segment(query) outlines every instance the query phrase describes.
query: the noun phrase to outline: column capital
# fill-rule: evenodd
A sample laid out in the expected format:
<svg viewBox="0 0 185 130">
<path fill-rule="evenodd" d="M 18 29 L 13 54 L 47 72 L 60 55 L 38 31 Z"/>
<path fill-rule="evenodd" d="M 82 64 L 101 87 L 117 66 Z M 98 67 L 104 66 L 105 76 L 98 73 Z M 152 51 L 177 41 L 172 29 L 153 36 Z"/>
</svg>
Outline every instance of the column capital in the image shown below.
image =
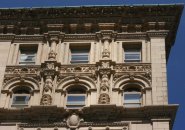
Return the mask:
<svg viewBox="0 0 185 130">
<path fill-rule="evenodd" d="M 63 40 L 65 35 L 65 34 L 58 31 L 49 31 L 49 32 L 44 34 L 45 37 L 47 41 L 51 42 L 50 43 L 54 42 L 58 43 L 60 41 L 58 40 Z"/>
<path fill-rule="evenodd" d="M 118 33 L 111 30 L 102 30 L 104 31 L 97 32 L 96 35 L 99 40 L 103 40 L 101 41 L 103 42 L 107 41 L 110 42 L 116 38 L 117 34 Z"/>
</svg>

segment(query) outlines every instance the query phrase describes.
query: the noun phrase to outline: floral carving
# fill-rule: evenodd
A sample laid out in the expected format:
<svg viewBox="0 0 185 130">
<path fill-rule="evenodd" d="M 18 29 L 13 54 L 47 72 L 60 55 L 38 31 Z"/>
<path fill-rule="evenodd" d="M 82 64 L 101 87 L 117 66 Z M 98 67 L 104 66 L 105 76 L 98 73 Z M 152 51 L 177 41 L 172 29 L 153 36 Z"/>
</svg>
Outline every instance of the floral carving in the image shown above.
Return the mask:
<svg viewBox="0 0 185 130">
<path fill-rule="evenodd" d="M 53 63 L 46 63 L 47 70 L 48 69 L 55 69 L 55 64 Z"/>
<path fill-rule="evenodd" d="M 109 53 L 108 49 L 105 49 L 102 53 L 102 57 L 103 59 L 107 59 L 110 58 L 110 51 Z"/>
<path fill-rule="evenodd" d="M 118 64 L 114 66 L 115 73 L 116 72 L 131 72 L 129 71 L 142 72 L 151 71 L 151 64 L 141 64 L 143 63 L 137 64 L 133 64 L 135 63 L 129 64 L 126 63 L 122 64 Z"/>
<path fill-rule="evenodd" d="M 52 101 L 51 95 L 52 91 L 53 84 L 52 77 L 51 76 L 47 76 L 45 82 L 43 90 L 43 94 L 41 100 L 41 105 L 51 105 Z"/>
<path fill-rule="evenodd" d="M 52 99 L 51 95 L 46 95 L 48 94 L 44 95 L 43 95 L 41 99 L 41 105 L 51 105 L 52 101 Z"/>
<path fill-rule="evenodd" d="M 128 77 L 132 80 L 134 80 L 134 77 L 137 76 L 141 76 L 147 78 L 150 83 L 151 81 L 151 64 L 145 63 L 136 63 L 138 64 L 131 63 L 133 64 L 129 63 L 121 63 L 123 64 L 118 64 L 113 67 L 116 73 L 114 74 L 113 81 L 115 81 L 120 77 L 124 75 L 130 76 Z"/>
<path fill-rule="evenodd" d="M 61 66 L 60 69 L 60 73 L 95 73 L 95 72 L 97 69 L 98 68 L 94 66 L 96 65 L 82 65 L 78 66 Z"/>
<path fill-rule="evenodd" d="M 102 66 L 100 67 L 105 68 L 109 68 L 110 67 L 110 63 L 105 61 L 102 61 Z"/>
<path fill-rule="evenodd" d="M 56 60 L 56 56 L 57 54 L 52 50 L 51 50 L 48 57 L 48 60 Z"/>
<path fill-rule="evenodd" d="M 39 83 L 40 81 L 40 74 L 39 76 L 40 70 L 40 66 L 34 65 L 35 66 L 31 65 L 26 65 L 28 66 L 6 66 L 6 68 L 4 78 L 4 84 L 8 82 L 10 80 L 16 77 L 20 77 L 20 80 L 23 81 L 25 80 L 23 79 L 27 77 L 32 78 L 38 81 Z"/>
<path fill-rule="evenodd" d="M 98 103 L 101 104 L 109 104 L 110 102 L 110 98 L 108 93 L 109 91 L 109 87 L 110 87 L 108 75 L 103 75 L 102 78 L 100 85 L 100 94 Z"/>
<path fill-rule="evenodd" d="M 56 74 L 57 74 L 56 67 L 57 69 L 56 57 L 56 53 L 52 50 L 51 50 L 48 57 L 48 60 L 46 61 L 45 62 L 42 66 L 43 66 L 42 71 L 42 75 L 45 80 L 45 81 L 43 89 L 42 96 L 40 103 L 42 105 L 51 105 L 52 103 L 52 91 L 54 84 L 53 85 L 53 80 Z"/>
<path fill-rule="evenodd" d="M 100 104 L 109 104 L 110 102 L 110 98 L 108 94 L 104 93 L 100 94 L 100 96 L 98 102 Z"/>
<path fill-rule="evenodd" d="M 100 91 L 106 93 L 104 92 L 108 92 L 110 84 L 109 85 L 109 80 L 107 75 L 104 75 L 103 74 L 102 79 L 100 86 Z"/>
<path fill-rule="evenodd" d="M 39 72 L 40 66 L 7 66 L 5 72 L 5 74 L 38 74 Z"/>
</svg>

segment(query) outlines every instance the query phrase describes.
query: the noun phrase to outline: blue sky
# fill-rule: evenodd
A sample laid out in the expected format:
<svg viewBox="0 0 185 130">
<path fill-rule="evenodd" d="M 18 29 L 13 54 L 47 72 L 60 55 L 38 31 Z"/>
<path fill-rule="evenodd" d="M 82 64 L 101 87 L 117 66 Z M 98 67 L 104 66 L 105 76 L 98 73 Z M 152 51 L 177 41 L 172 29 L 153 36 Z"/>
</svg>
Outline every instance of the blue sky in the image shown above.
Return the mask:
<svg viewBox="0 0 185 130">
<path fill-rule="evenodd" d="M 185 78 L 184 73 L 185 75 L 185 68 L 184 70 L 185 64 L 185 12 L 184 10 L 181 18 L 181 22 L 180 22 L 178 31 L 175 43 L 171 50 L 170 57 L 167 64 L 168 78 L 169 101 L 169 103 L 174 104 L 180 104 L 180 105 L 176 118 L 174 125 L 173 130 L 184 130 L 185 116 Z M 128 5 L 135 4 L 168 4 L 181 3 L 185 3 L 185 0 L 0 0 L 0 8 L 24 7 L 44 7 L 65 6 L 73 6 L 94 5 L 118 5 L 123 4 L 121 5 L 128 4 Z"/>
</svg>

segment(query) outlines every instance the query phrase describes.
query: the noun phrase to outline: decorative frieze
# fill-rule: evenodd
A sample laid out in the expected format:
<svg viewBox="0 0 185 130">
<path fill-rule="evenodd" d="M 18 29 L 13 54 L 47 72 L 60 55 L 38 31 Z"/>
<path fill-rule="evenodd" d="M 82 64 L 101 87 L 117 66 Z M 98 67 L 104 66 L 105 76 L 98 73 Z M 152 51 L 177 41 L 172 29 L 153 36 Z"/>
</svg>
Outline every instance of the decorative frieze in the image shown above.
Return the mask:
<svg viewBox="0 0 185 130">
<path fill-rule="evenodd" d="M 113 77 L 113 81 L 115 81 L 120 77 L 125 75 L 126 76 L 130 77 L 131 81 L 135 76 L 141 76 L 146 78 L 146 80 L 147 78 L 150 83 L 151 81 L 151 75 L 152 71 L 151 68 L 151 64 L 149 63 L 123 63 L 121 64 L 117 64 L 114 66 L 113 67 L 113 71 L 114 69 L 115 73 Z"/>
<path fill-rule="evenodd" d="M 59 70 L 61 74 L 66 73 L 88 73 L 95 74 L 95 72 L 96 72 L 98 68 L 97 69 L 96 65 L 90 64 L 83 64 L 79 65 L 61 65 L 59 69 Z"/>
<path fill-rule="evenodd" d="M 39 66 L 35 65 L 23 65 L 19 66 L 7 66 L 5 70 L 4 81 L 4 83 L 6 83 L 10 80 L 16 77 L 30 77 L 36 79 L 39 83 L 40 81 L 40 66 L 38 65 Z"/>
<path fill-rule="evenodd" d="M 116 73 L 123 72 L 151 72 L 151 64 L 149 63 L 123 63 L 121 64 L 117 64 L 112 68 L 114 69 Z"/>
</svg>

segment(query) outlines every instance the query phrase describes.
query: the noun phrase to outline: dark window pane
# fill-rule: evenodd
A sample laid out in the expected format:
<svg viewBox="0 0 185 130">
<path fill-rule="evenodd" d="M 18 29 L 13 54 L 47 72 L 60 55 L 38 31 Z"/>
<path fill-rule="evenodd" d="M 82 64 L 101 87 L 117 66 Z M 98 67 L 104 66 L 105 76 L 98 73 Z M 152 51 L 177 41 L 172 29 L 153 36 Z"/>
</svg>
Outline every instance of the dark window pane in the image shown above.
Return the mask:
<svg viewBox="0 0 185 130">
<path fill-rule="evenodd" d="M 85 105 L 85 96 L 80 96 L 74 95 L 76 96 L 68 95 L 67 100 L 67 105 Z"/>
<path fill-rule="evenodd" d="M 140 101 L 141 95 L 139 94 L 124 94 L 124 103 L 140 103 Z"/>
<path fill-rule="evenodd" d="M 13 99 L 13 103 L 11 104 L 15 105 L 19 105 L 24 104 L 24 105 L 28 104 L 29 98 L 29 96 L 14 96 Z"/>
<path fill-rule="evenodd" d="M 141 58 L 141 49 L 137 48 L 133 49 L 135 48 L 126 48 L 124 49 L 125 55 L 124 56 L 125 62 L 140 62 Z"/>
<path fill-rule="evenodd" d="M 88 61 L 88 55 L 72 55 L 72 56 L 71 60 L 74 61 L 79 61 L 77 60 L 82 61 L 80 60 L 84 61 L 82 60 Z"/>
<path fill-rule="evenodd" d="M 89 49 L 75 49 L 77 50 L 73 49 L 71 51 L 71 62 L 72 64 L 79 63 L 88 63 L 89 59 Z"/>
</svg>

